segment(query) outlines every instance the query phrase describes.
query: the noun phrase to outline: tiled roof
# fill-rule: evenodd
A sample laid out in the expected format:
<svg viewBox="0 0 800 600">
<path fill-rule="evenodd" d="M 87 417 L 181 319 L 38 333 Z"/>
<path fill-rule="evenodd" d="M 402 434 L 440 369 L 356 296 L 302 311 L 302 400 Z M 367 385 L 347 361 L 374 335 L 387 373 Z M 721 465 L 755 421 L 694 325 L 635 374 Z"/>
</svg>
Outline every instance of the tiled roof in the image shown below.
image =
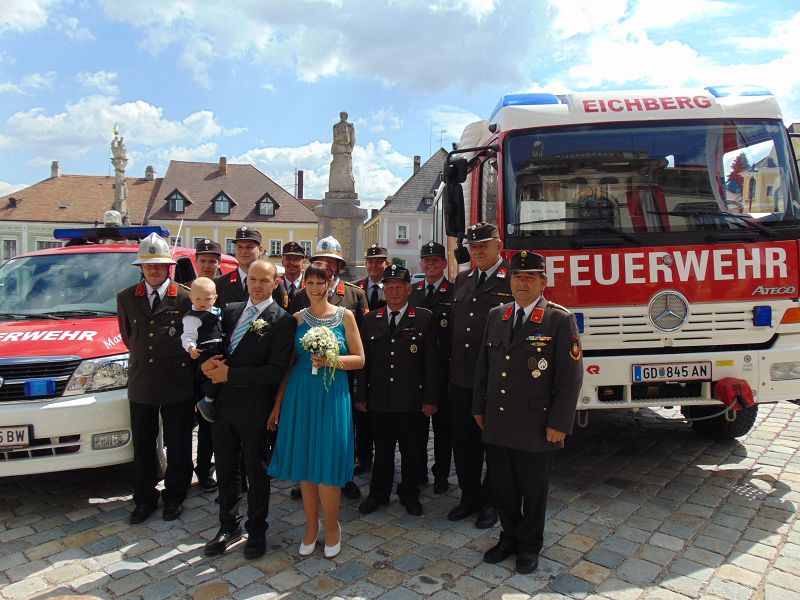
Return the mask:
<svg viewBox="0 0 800 600">
<path fill-rule="evenodd" d="M 250 164 L 227 164 L 226 174 L 220 174 L 220 164 L 214 163 L 171 161 L 158 195 L 148 213 L 148 220 L 169 220 L 182 219 L 194 221 L 260 222 L 317 223 L 317 218 L 314 212 L 291 194 Z M 168 209 L 167 196 L 178 190 L 188 201 L 184 213 L 175 213 Z M 257 203 L 266 193 L 279 205 L 273 216 L 264 216 L 259 214 Z M 232 201 L 230 214 L 216 214 L 213 208 L 213 200 L 223 191 Z"/>
<path fill-rule="evenodd" d="M 313 211 L 314 209 L 322 203 L 322 200 L 314 199 L 301 199 L 300 202 L 301 202 L 306 206 Z"/>
<path fill-rule="evenodd" d="M 393 213 L 414 214 L 425 214 L 432 212 L 432 204 L 428 204 L 422 199 L 426 196 L 434 196 L 441 182 L 441 175 L 447 155 L 444 149 L 440 148 L 422 165 L 417 173 L 407 180 L 380 210 L 381 214 Z"/>
<path fill-rule="evenodd" d="M 0 198 L 0 220 L 70 223 L 92 223 L 103 220 L 104 211 L 111 210 L 115 195 L 114 176 L 65 175 L 49 178 Z M 152 198 L 156 196 L 161 179 L 128 178 L 126 180 L 128 193 L 127 200 L 130 220 L 132 224 L 141 224 L 145 217 L 146 209 Z"/>
</svg>

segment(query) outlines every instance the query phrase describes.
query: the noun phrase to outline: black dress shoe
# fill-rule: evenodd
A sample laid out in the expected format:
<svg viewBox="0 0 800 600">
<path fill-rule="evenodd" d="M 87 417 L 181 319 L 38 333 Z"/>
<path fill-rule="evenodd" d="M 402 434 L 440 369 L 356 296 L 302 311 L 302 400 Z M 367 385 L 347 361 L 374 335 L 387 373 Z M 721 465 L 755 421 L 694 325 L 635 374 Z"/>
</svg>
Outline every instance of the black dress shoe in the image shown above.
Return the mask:
<svg viewBox="0 0 800 600">
<path fill-rule="evenodd" d="M 244 550 L 244 556 L 248 559 L 255 559 L 263 556 L 266 552 L 266 538 L 264 533 L 258 534 L 249 534 Z"/>
<path fill-rule="evenodd" d="M 517 548 L 515 544 L 510 542 L 506 542 L 502 540 L 484 554 L 484 562 L 492 564 L 500 562 L 517 552 Z"/>
<path fill-rule="evenodd" d="M 169 502 L 164 505 L 162 516 L 164 521 L 171 521 L 177 519 L 181 515 L 183 508 L 182 503 L 176 502 Z"/>
<path fill-rule="evenodd" d="M 290 497 L 294 500 L 299 500 L 302 498 L 302 494 L 300 486 L 296 486 L 291 489 L 290 493 Z"/>
<path fill-rule="evenodd" d="M 346 498 L 353 500 L 361 497 L 361 493 L 360 489 L 356 486 L 354 482 L 350 481 L 345 484 L 346 485 L 342 488 L 342 492 Z"/>
<path fill-rule="evenodd" d="M 480 509 L 476 518 L 475 526 L 479 529 L 486 529 L 495 525 L 498 520 L 498 512 L 493 508 L 489 507 L 485 507 Z"/>
<path fill-rule="evenodd" d="M 470 516 L 479 510 L 479 505 L 471 505 L 459 504 L 453 509 L 449 512 L 447 516 L 448 520 L 453 521 L 457 521 L 462 520 Z"/>
<path fill-rule="evenodd" d="M 369 514 L 375 511 L 379 506 L 383 506 L 388 505 L 388 501 L 383 501 L 376 498 L 371 497 L 367 497 L 358 507 L 358 512 L 364 514 Z"/>
<path fill-rule="evenodd" d="M 418 499 L 414 498 L 415 499 L 410 499 L 402 503 L 405 505 L 407 513 L 414 516 L 418 516 L 422 515 L 423 511 L 422 505 Z"/>
<path fill-rule="evenodd" d="M 204 551 L 205 555 L 210 556 L 218 555 L 224 553 L 228 545 L 230 545 L 238 541 L 242 538 L 242 532 L 241 527 L 237 526 L 235 529 L 231 530 L 220 528 L 214 538 L 205 544 Z"/>
<path fill-rule="evenodd" d="M 538 554 L 536 554 L 525 552 L 519 552 L 516 561 L 516 571 L 521 574 L 528 574 L 533 572 L 537 569 L 539 560 Z"/>
<path fill-rule="evenodd" d="M 447 478 L 442 478 L 438 477 L 435 478 L 433 490 L 435 494 L 441 494 L 446 493 L 449 489 L 449 483 Z"/>
<path fill-rule="evenodd" d="M 156 509 L 158 507 L 155 505 L 143 504 L 135 507 L 130 516 L 129 519 L 130 524 L 135 525 L 143 523 Z"/>
<path fill-rule="evenodd" d="M 210 476 L 204 477 L 198 477 L 200 488 L 207 492 L 213 491 L 218 489 L 218 483 L 214 478 Z"/>
<path fill-rule="evenodd" d="M 427 485 L 430 483 L 429 478 L 427 473 L 420 475 L 419 484 L 421 486 Z"/>
<path fill-rule="evenodd" d="M 354 475 L 360 475 L 371 471 L 372 467 L 372 463 L 371 462 L 367 463 L 359 464 L 354 467 Z"/>
</svg>

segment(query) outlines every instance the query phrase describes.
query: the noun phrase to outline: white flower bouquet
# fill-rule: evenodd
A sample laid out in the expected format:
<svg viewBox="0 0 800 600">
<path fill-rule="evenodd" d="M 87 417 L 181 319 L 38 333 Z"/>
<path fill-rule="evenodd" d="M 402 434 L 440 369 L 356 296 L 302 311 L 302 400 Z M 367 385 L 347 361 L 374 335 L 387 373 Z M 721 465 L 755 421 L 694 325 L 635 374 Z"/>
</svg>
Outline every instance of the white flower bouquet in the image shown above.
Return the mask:
<svg viewBox="0 0 800 600">
<path fill-rule="evenodd" d="M 249 330 L 254 332 L 261 337 L 265 335 L 271 324 L 262 319 L 263 318 L 259 318 L 250 323 Z"/>
<path fill-rule="evenodd" d="M 325 359 L 331 366 L 327 366 L 324 379 L 325 387 L 331 381 L 334 375 L 336 367 L 339 363 L 340 350 L 339 341 L 331 329 L 325 326 L 316 326 L 309 329 L 300 340 L 302 347 L 313 356 Z M 312 374 L 316 375 L 318 371 L 317 367 L 312 367 Z"/>
</svg>

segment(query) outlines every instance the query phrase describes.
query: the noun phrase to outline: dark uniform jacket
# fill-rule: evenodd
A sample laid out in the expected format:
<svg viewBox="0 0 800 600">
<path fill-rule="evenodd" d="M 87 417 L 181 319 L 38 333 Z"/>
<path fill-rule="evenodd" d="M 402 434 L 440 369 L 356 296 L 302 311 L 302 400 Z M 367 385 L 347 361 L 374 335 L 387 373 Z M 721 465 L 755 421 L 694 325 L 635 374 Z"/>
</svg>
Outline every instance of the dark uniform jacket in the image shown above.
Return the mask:
<svg viewBox="0 0 800 600">
<path fill-rule="evenodd" d="M 455 288 L 453 283 L 444 278 L 430 301 L 426 301 L 426 290 L 427 282 L 424 280 L 414 285 L 409 301 L 413 305 L 426 308 L 433 313 L 434 328 L 436 332 L 440 362 L 440 387 L 446 387 L 448 380 L 447 374 L 448 372 L 452 341 L 451 336 L 452 311 Z"/>
<path fill-rule="evenodd" d="M 225 308 L 229 303 L 238 302 L 246 302 L 249 297 L 248 293 L 244 288 L 244 283 L 240 277 L 241 275 L 238 268 L 232 271 L 215 279 L 215 283 L 218 297 L 215 305 L 221 308 Z"/>
<path fill-rule="evenodd" d="M 192 307 L 187 289 L 171 281 L 155 313 L 151 311 L 145 283 L 141 282 L 118 293 L 117 298 L 118 323 L 122 341 L 130 351 L 128 378 L 128 397 L 131 402 L 149 405 L 164 405 L 194 398 L 192 361 L 181 345 L 182 317 Z"/>
<path fill-rule="evenodd" d="M 336 306 L 343 306 L 353 312 L 357 323 L 360 329 L 364 315 L 368 312 L 368 303 L 364 292 L 356 285 L 339 281 L 338 285 L 329 296 L 329 302 Z M 295 296 L 289 307 L 289 312 L 293 314 L 304 308 L 308 308 L 310 304 L 306 291 L 302 288 Z"/>
<path fill-rule="evenodd" d="M 374 310 L 381 307 L 386 306 L 386 302 L 384 297 L 383 297 L 382 293 L 379 293 L 379 300 L 375 306 L 369 305 L 371 292 L 371 289 L 369 289 L 369 278 L 364 278 L 353 283 L 356 285 L 363 290 L 366 297 L 369 306 L 369 310 Z"/>
<path fill-rule="evenodd" d="M 267 332 L 263 335 L 250 330 L 246 332 L 233 352 L 228 351 L 227 364 L 229 368 L 228 380 L 220 390 L 217 419 L 242 427 L 266 427 L 266 420 L 273 407 L 278 388 L 289 366 L 294 346 L 294 336 L 297 324 L 294 318 L 273 302 L 253 320 L 262 319 L 267 322 Z M 238 321 L 247 304 L 247 302 L 227 304 L 222 315 L 222 325 L 228 341 L 233 334 Z"/>
<path fill-rule="evenodd" d="M 290 284 L 286 281 L 284 276 L 279 276 L 277 280 L 277 284 L 272 296 L 274 301 L 285 310 L 288 310 L 290 301 L 288 290 Z M 302 275 L 301 278 L 301 288 L 295 290 L 294 295 L 295 295 L 303 288 Z"/>
<path fill-rule="evenodd" d="M 493 309 L 488 317 L 476 369 L 472 413 L 484 416 L 483 442 L 530 452 L 557 450 L 561 445 L 546 441 L 546 427 L 567 433 L 572 433 L 573 422 L 582 383 L 583 367 L 579 336 L 574 316 L 566 309 L 541 297 L 530 317 L 512 340 L 512 328 L 515 316 L 513 302 Z"/>
<path fill-rule="evenodd" d="M 509 266 L 504 259 L 500 265 L 481 287 L 477 288 L 477 268 L 470 271 L 461 272 L 457 277 L 452 313 L 452 345 L 450 365 L 450 382 L 463 388 L 472 388 L 474 383 L 474 369 L 488 313 L 492 308 L 513 300 L 511 296 Z"/>
<path fill-rule="evenodd" d="M 354 403 L 367 403 L 369 411 L 386 412 L 420 412 L 423 404 L 437 405 L 438 401 L 438 360 L 435 323 L 431 312 L 425 308 L 415 307 L 409 304 L 396 326 L 394 334 L 390 333 L 389 327 L 388 308 L 384 307 L 367 313 L 360 331 L 365 353 L 365 366 L 356 373 L 356 383 L 354 387 Z"/>
</svg>

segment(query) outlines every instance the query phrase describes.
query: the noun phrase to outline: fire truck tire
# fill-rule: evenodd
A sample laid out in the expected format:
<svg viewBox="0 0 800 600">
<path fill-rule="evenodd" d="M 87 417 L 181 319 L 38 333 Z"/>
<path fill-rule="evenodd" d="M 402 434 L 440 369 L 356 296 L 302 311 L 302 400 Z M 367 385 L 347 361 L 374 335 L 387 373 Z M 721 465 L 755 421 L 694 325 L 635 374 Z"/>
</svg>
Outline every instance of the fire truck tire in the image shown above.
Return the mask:
<svg viewBox="0 0 800 600">
<path fill-rule="evenodd" d="M 691 426 L 696 433 L 715 439 L 732 439 L 740 437 L 748 433 L 754 425 L 758 412 L 758 404 L 736 411 L 736 419 L 732 422 L 727 421 L 724 414 L 714 418 L 690 422 Z M 685 406 L 680 409 L 686 418 L 693 419 L 704 417 L 717 413 L 721 410 L 719 405 L 713 406 Z"/>
</svg>

